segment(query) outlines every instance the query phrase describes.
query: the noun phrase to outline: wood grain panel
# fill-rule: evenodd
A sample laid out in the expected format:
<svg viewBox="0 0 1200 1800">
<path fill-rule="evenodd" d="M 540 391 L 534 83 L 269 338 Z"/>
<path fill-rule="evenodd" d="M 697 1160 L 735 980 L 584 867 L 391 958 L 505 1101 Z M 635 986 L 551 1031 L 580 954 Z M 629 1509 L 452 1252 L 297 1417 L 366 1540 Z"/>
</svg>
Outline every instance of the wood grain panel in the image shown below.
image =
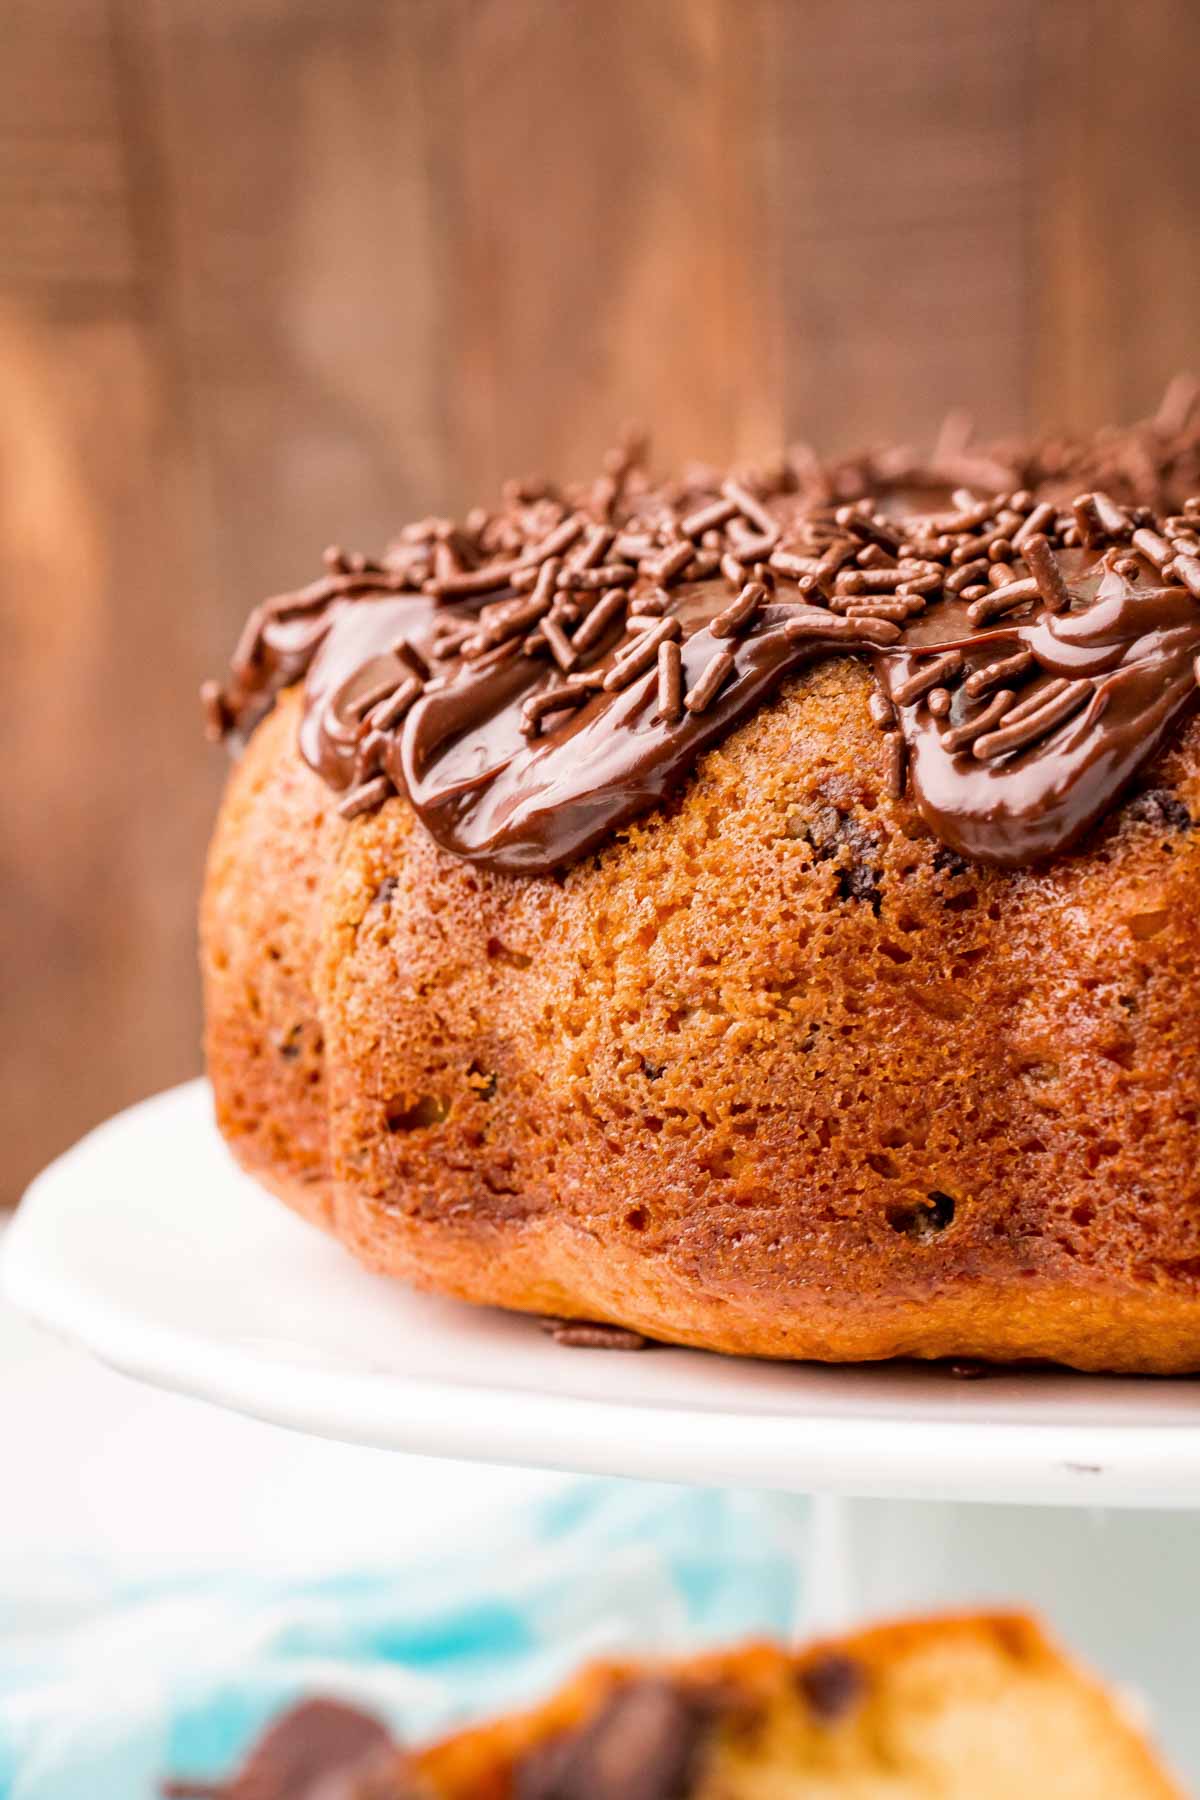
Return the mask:
<svg viewBox="0 0 1200 1800">
<path fill-rule="evenodd" d="M 1028 197 L 1037 174 L 1031 166 L 1028 83 L 1033 0 L 891 0 L 882 8 L 866 0 L 817 0 L 804 8 L 804 29 L 797 27 L 797 9 L 781 0 L 770 11 L 773 118 L 778 139 L 771 220 L 780 238 L 779 273 L 785 344 L 784 382 L 790 429 L 821 443 L 844 445 L 887 436 L 919 440 L 932 432 L 950 404 L 962 404 L 1003 431 L 1020 423 L 1028 384 Z"/>
<path fill-rule="evenodd" d="M 725 0 L 614 0 L 602 7 L 585 0 L 482 0 L 458 42 L 457 109 L 466 126 L 458 141 L 449 245 L 458 365 L 453 385 L 455 438 L 476 491 L 491 489 L 504 473 L 550 466 L 589 472 L 626 419 L 651 421 L 663 456 L 747 454 L 777 443 L 780 421 L 771 292 L 756 252 L 767 240 L 765 123 L 759 99 L 764 73 L 758 7 Z"/>
<path fill-rule="evenodd" d="M 5 0 L 0 55 L 0 287 L 55 291 L 62 303 L 80 294 L 108 290 L 115 298 L 136 281 L 136 258 L 120 119 L 121 99 L 108 9 L 89 0 Z"/>
<path fill-rule="evenodd" d="M 0 84 L 16 103 L 5 117 L 22 130 L 3 153 L 4 191 L 23 194 L 31 232 L 0 255 L 0 599 L 5 655 L 0 761 L 21 778 L 6 785 L 0 865 L 5 1032 L 0 1037 L 1 1193 L 11 1200 L 40 1163 L 117 1106 L 196 1069 L 199 1019 L 193 954 L 194 897 L 219 771 L 195 751 L 193 686 L 218 637 L 198 601 L 189 445 L 175 390 L 162 298 L 165 276 L 153 207 L 157 191 L 122 13 L 90 6 L 29 8 L 7 45 Z"/>
<path fill-rule="evenodd" d="M 1134 417 L 1151 407 L 1173 373 L 1184 367 L 1200 371 L 1200 336 L 1196 296 L 1200 291 L 1200 116 L 1191 98 L 1192 76 L 1200 49 L 1200 12 L 1186 0 L 1142 0 L 1133 8 L 1106 0 L 1054 0 L 1036 13 L 1041 98 L 1034 123 L 1039 169 L 1030 332 L 1033 372 L 1029 409 L 1032 422 L 1094 424 Z"/>
<path fill-rule="evenodd" d="M 438 200 L 430 180 L 435 130 L 454 126 L 429 117 L 428 86 L 444 57 L 455 14 L 434 0 L 358 0 L 332 7 L 309 0 L 165 0 L 157 7 L 155 39 L 179 304 L 173 323 L 194 425 L 214 591 L 230 622 L 253 597 L 306 576 L 325 541 L 378 545 L 403 518 L 427 509 L 448 487 L 435 227 Z"/>
</svg>

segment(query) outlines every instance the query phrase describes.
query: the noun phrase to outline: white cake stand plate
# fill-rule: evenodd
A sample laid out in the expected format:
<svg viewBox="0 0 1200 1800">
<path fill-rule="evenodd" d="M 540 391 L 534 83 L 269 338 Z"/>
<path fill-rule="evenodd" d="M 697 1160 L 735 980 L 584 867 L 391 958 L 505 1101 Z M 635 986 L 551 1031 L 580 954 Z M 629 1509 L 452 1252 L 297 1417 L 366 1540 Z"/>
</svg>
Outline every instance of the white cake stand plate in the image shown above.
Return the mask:
<svg viewBox="0 0 1200 1800">
<path fill-rule="evenodd" d="M 197 1081 L 135 1106 L 89 1135 L 34 1182 L 6 1238 L 3 1284 L 15 1307 L 129 1375 L 306 1432 L 399 1451 L 684 1481 L 897 1498 L 1185 1508 L 1200 1504 L 1200 1382 L 1022 1372 L 964 1381 L 938 1365 L 832 1367 L 748 1361 L 677 1349 L 621 1354 L 562 1349 L 526 1318 L 423 1296 L 370 1274 L 237 1170 L 214 1128 L 207 1085 Z"/>
<path fill-rule="evenodd" d="M 810 1604 L 823 1624 L 932 1604 L 1008 1601 L 1038 1605 L 1103 1667 L 1146 1685 L 1164 1710 L 1177 1757 L 1200 1772 L 1200 1710 L 1194 1706 L 1200 1594 L 1200 1482 L 1200 1382 L 1019 1372 L 966 1382 L 938 1366 L 827 1367 L 753 1362 L 666 1348 L 635 1355 L 568 1350 L 555 1345 L 530 1320 L 417 1295 L 361 1270 L 339 1247 L 299 1221 L 236 1169 L 214 1129 L 207 1086 L 199 1081 L 156 1097 L 106 1123 L 47 1170 L 31 1188 L 5 1241 L 3 1285 L 14 1306 L 126 1374 L 301 1431 L 406 1452 L 775 1491 L 787 1516 L 797 1494 L 818 1496 L 796 1539 L 808 1547 Z"/>
</svg>

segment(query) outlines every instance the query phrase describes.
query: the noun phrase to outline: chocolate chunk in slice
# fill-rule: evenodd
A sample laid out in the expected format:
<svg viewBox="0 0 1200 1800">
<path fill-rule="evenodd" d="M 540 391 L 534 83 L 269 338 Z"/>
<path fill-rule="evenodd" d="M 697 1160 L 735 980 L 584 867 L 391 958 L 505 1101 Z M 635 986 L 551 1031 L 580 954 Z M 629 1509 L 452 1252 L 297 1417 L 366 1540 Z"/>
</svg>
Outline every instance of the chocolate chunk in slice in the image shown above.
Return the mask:
<svg viewBox="0 0 1200 1800">
<path fill-rule="evenodd" d="M 827 1651 L 807 1660 L 797 1672 L 797 1684 L 813 1716 L 823 1724 L 834 1724 L 856 1707 L 866 1693 L 866 1676 L 860 1664 L 839 1651 Z"/>
<path fill-rule="evenodd" d="M 713 1707 L 704 1695 L 689 1692 L 664 1679 L 652 1677 L 622 1686 L 580 1731 L 554 1741 L 534 1753 L 517 1773 L 515 1800 L 690 1800 L 704 1747 L 713 1723 Z"/>
<path fill-rule="evenodd" d="M 333 1700 L 311 1699 L 293 1707 L 272 1723 L 254 1745 L 239 1771 L 225 1783 L 209 1783 L 174 1780 L 163 1783 L 163 1800 L 329 1800 L 340 1791 L 333 1783 L 346 1782 L 340 1790 L 348 1799 L 356 1793 L 349 1777 L 397 1749 L 385 1727 L 371 1715 Z M 401 1789 L 395 1789 L 396 1800 L 401 1800 Z"/>
</svg>

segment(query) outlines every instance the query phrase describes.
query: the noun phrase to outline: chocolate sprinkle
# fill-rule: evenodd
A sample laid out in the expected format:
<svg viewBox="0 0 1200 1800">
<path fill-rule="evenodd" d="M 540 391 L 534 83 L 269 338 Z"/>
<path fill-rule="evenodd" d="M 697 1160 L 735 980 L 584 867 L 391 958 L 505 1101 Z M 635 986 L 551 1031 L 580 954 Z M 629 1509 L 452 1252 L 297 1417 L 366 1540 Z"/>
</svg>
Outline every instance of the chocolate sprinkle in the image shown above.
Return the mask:
<svg viewBox="0 0 1200 1800">
<path fill-rule="evenodd" d="M 661 620 L 640 635 L 628 652 L 619 659 L 604 677 L 603 688 L 605 692 L 618 692 L 628 686 L 656 661 L 659 645 L 670 638 L 679 637 L 681 627 L 677 618 L 670 617 Z"/>
<path fill-rule="evenodd" d="M 918 672 L 895 687 L 891 697 L 896 704 L 904 706 L 911 704 L 962 670 L 964 660 L 961 651 L 952 650 L 936 660 L 919 668 Z"/>
<path fill-rule="evenodd" d="M 715 698 L 721 686 L 734 668 L 734 655 L 728 651 L 719 651 L 709 660 L 696 683 L 685 695 L 684 704 L 688 712 L 697 713 L 704 712 Z"/>
<path fill-rule="evenodd" d="M 1070 603 L 1070 594 L 1046 535 L 1038 533 L 1030 536 L 1024 543 L 1023 553 L 1047 610 L 1056 614 L 1067 610 Z"/>
<path fill-rule="evenodd" d="M 559 1345 L 570 1348 L 624 1351 L 636 1351 L 648 1348 L 651 1341 L 642 1334 L 627 1328 L 602 1322 L 589 1322 L 547 1317 L 539 1321 L 541 1328 Z"/>
<path fill-rule="evenodd" d="M 970 624 L 976 626 L 1009 612 L 1037 598 L 1040 591 L 1037 580 L 1031 577 L 1018 580 L 1004 581 L 990 593 L 967 606 L 967 617 Z"/>
<path fill-rule="evenodd" d="M 340 816 L 349 821 L 365 813 L 376 810 L 388 797 L 393 790 L 387 777 L 381 775 L 372 778 L 351 789 L 338 803 L 337 810 Z"/>
<path fill-rule="evenodd" d="M 1190 554 L 1181 554 L 1177 553 L 1172 560 L 1170 567 L 1174 578 L 1180 581 L 1194 598 L 1200 599 L 1200 557 Z"/>
<path fill-rule="evenodd" d="M 893 799 L 900 799 L 904 794 L 906 782 L 907 748 L 902 738 L 896 733 L 889 737 L 885 753 L 885 777 L 888 792 Z"/>
<path fill-rule="evenodd" d="M 974 743 L 976 739 L 1000 721 L 1013 705 L 1014 695 L 1011 690 L 1001 689 L 993 697 L 989 704 L 978 714 L 942 734 L 942 746 L 948 750 L 960 750 Z"/>
<path fill-rule="evenodd" d="M 231 725 L 220 684 L 214 680 L 210 679 L 203 682 L 201 688 L 201 700 L 205 724 L 205 735 L 210 742 L 220 743 L 226 735 Z"/>
<path fill-rule="evenodd" d="M 668 722 L 678 722 L 683 713 L 682 664 L 679 643 L 674 641 L 666 641 L 660 644 L 658 652 L 659 687 L 659 717 Z"/>
<path fill-rule="evenodd" d="M 761 582 L 750 582 L 743 587 L 735 601 L 716 615 L 710 623 L 709 630 L 714 638 L 733 637 L 751 620 L 767 597 L 767 591 Z"/>
</svg>

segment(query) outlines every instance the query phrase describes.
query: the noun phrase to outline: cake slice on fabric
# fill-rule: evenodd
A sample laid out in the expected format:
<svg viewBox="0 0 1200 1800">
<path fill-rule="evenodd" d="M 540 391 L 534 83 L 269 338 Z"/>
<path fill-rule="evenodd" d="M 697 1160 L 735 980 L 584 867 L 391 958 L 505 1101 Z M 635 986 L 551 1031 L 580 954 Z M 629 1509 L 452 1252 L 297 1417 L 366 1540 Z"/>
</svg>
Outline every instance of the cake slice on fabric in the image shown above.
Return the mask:
<svg viewBox="0 0 1200 1800">
<path fill-rule="evenodd" d="M 884 1625 L 792 1653 L 765 1643 L 676 1663 L 595 1665 L 534 1711 L 497 1720 L 409 1754 L 354 1741 L 340 1767 L 322 1760 L 319 1781 L 305 1772 L 304 1753 L 309 1708 L 298 1708 L 273 1727 L 274 1757 L 253 1753 L 240 1778 L 221 1788 L 170 1787 L 170 1793 L 220 1796 L 222 1800 L 1185 1800 L 1125 1708 L 1062 1654 L 1030 1618 L 1011 1614 L 951 1617 Z"/>
</svg>

